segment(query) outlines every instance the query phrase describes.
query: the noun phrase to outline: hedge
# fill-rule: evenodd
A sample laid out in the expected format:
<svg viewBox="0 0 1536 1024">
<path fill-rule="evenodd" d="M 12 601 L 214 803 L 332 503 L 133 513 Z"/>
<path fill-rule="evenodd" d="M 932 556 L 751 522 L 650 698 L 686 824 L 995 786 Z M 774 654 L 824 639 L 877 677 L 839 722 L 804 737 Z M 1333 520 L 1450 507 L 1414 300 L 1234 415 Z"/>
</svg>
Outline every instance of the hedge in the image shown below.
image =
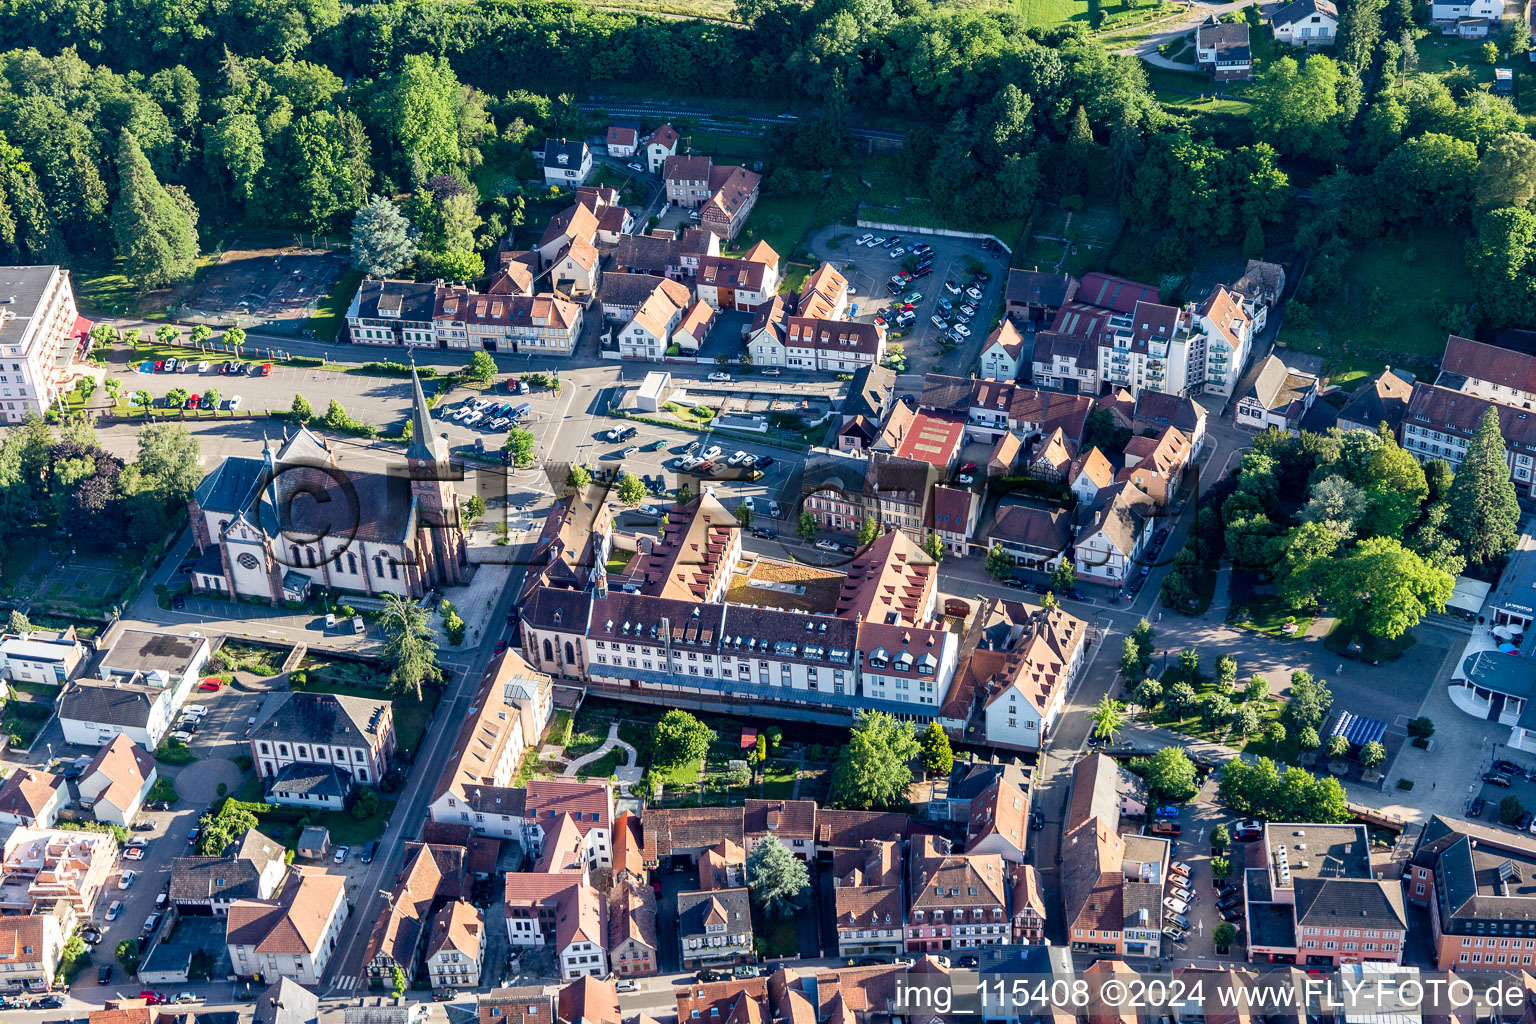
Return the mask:
<svg viewBox="0 0 1536 1024">
<path fill-rule="evenodd" d="M 369 362 L 362 365 L 361 372 L 384 376 L 409 377 L 412 370 L 412 364 L 392 362 Z M 415 367 L 420 378 L 427 379 L 438 377 L 438 370 L 433 367 Z"/>
</svg>

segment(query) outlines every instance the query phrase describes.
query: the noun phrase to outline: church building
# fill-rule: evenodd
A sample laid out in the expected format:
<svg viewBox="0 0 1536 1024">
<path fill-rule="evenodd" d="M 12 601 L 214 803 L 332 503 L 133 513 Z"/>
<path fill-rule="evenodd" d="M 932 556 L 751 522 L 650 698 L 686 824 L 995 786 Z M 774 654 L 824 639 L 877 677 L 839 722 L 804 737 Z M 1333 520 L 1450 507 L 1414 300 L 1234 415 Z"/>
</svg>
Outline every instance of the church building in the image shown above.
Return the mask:
<svg viewBox="0 0 1536 1024">
<path fill-rule="evenodd" d="M 417 600 L 436 586 L 458 584 L 468 573 L 468 562 L 446 440 L 435 435 L 420 380 L 412 370 L 412 438 L 402 466 L 362 470 L 339 465 L 336 453 L 324 440 L 303 426 L 276 446 L 268 440 L 261 458 L 231 457 L 203 480 L 188 503 L 191 530 L 201 556 L 192 570 L 193 589 L 210 594 L 254 598 L 276 603 L 304 601 L 315 586 L 373 596 L 394 593 Z"/>
</svg>

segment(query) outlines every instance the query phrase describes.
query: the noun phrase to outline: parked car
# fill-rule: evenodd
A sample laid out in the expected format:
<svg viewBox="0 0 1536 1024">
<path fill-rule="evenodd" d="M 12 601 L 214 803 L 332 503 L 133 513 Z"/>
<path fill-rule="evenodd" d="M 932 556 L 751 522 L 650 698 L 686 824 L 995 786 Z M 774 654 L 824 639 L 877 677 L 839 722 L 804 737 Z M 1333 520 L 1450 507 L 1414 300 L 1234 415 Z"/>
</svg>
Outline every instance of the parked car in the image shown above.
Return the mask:
<svg viewBox="0 0 1536 1024">
<path fill-rule="evenodd" d="M 153 935 L 160 922 L 161 916 L 159 913 L 153 913 L 146 918 L 142 931 L 145 935 Z"/>
<path fill-rule="evenodd" d="M 142 860 L 145 854 L 143 847 L 130 847 L 124 851 L 124 859 L 137 860 Z"/>
<path fill-rule="evenodd" d="M 1482 779 L 1485 783 L 1500 787 L 1508 787 L 1513 783 L 1509 776 L 1495 772 L 1488 772 L 1483 775 Z"/>
<path fill-rule="evenodd" d="M 864 246 L 872 240 L 874 236 L 870 233 L 866 233 L 855 241 L 855 245 L 860 246 Z"/>
<path fill-rule="evenodd" d="M 336 848 L 333 860 L 334 863 L 341 864 L 346 862 L 350 849 L 347 845 L 343 845 Z"/>
<path fill-rule="evenodd" d="M 731 375 L 722 371 L 717 371 L 708 375 L 708 380 L 714 382 L 729 382 L 731 379 Z"/>
<path fill-rule="evenodd" d="M 1525 831 L 1530 829 L 1534 820 L 1536 820 L 1536 814 L 1528 810 L 1522 813 L 1515 826 L 1519 831 Z"/>
<path fill-rule="evenodd" d="M 122 911 L 123 907 L 122 901 L 118 900 L 114 900 L 109 906 L 104 916 L 107 921 L 115 921 Z"/>
<path fill-rule="evenodd" d="M 1495 759 L 1492 764 L 1492 769 L 1497 772 L 1512 776 L 1518 776 L 1522 774 L 1522 769 L 1516 763 L 1502 759 Z"/>
<path fill-rule="evenodd" d="M 99 966 L 97 976 L 99 985 L 106 985 L 110 982 L 113 971 L 113 965 L 110 963 L 106 963 Z"/>
<path fill-rule="evenodd" d="M 638 162 L 631 162 L 626 165 L 628 169 L 638 172 L 644 172 L 644 166 Z"/>
<path fill-rule="evenodd" d="M 962 338 L 968 338 L 972 332 L 966 324 L 958 323 L 953 328 L 954 333 Z"/>
<path fill-rule="evenodd" d="M 717 445 L 712 445 L 699 453 L 701 459 L 708 460 L 716 460 L 723 454 L 723 450 Z"/>
<path fill-rule="evenodd" d="M 1255 819 L 1243 819 L 1236 823 L 1233 830 L 1234 837 L 1239 841 L 1244 842 L 1256 840 L 1262 837 L 1263 824 Z"/>
<path fill-rule="evenodd" d="M 1469 806 L 1468 811 L 1469 816 L 1474 818 L 1479 817 L 1483 814 L 1486 804 L 1485 798 L 1479 795 L 1473 798 Z"/>
<path fill-rule="evenodd" d="M 948 328 L 948 322 L 940 316 L 936 314 L 930 318 L 935 327 L 943 330 Z"/>
<path fill-rule="evenodd" d="M 211 677 L 205 679 L 197 685 L 200 691 L 211 692 L 218 691 L 223 685 L 221 680 Z"/>
<path fill-rule="evenodd" d="M 965 294 L 974 302 L 978 302 L 982 299 L 983 295 L 982 291 L 974 285 L 969 287 L 965 290 Z"/>
<path fill-rule="evenodd" d="M 1150 832 L 1156 835 L 1177 836 L 1181 835 L 1182 829 L 1180 824 L 1176 822 L 1164 821 L 1156 821 L 1151 824 Z"/>
<path fill-rule="evenodd" d="M 118 886 L 120 890 L 130 889 L 137 877 L 137 872 L 131 869 L 127 869 L 122 872 L 119 879 Z"/>
<path fill-rule="evenodd" d="M 1031 828 L 1034 830 L 1042 830 L 1045 825 L 1045 819 L 1042 811 L 1037 810 L 1033 812 L 1031 820 Z"/>
<path fill-rule="evenodd" d="M 1155 810 L 1155 815 L 1159 817 L 1172 818 L 1176 818 L 1179 813 L 1179 809 L 1176 805 L 1164 803 L 1157 806 Z"/>
<path fill-rule="evenodd" d="M 1027 589 L 1029 586 L 1028 582 L 1018 577 L 1007 577 L 1002 580 L 1002 585 L 1008 587 L 1016 589 Z"/>
<path fill-rule="evenodd" d="M 762 370 L 763 376 L 776 377 L 780 376 L 782 372 L 780 368 L 776 367 L 770 367 Z M 857 304 L 854 304 L 851 309 L 851 315 L 855 317 L 858 316 L 859 308 Z"/>
</svg>

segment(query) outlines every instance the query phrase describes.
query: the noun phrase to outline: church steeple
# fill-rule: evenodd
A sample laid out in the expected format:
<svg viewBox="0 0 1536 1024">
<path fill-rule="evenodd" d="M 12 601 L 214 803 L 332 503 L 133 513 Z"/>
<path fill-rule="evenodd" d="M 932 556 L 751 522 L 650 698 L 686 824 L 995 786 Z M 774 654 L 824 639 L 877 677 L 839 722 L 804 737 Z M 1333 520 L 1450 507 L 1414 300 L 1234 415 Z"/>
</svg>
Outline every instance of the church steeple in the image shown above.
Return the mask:
<svg viewBox="0 0 1536 1024">
<path fill-rule="evenodd" d="M 447 445 L 443 439 L 434 435 L 430 412 L 412 354 L 411 359 L 412 409 L 411 417 L 412 429 L 412 439 L 407 452 L 407 459 L 414 461 L 446 463 L 448 459 Z"/>
</svg>

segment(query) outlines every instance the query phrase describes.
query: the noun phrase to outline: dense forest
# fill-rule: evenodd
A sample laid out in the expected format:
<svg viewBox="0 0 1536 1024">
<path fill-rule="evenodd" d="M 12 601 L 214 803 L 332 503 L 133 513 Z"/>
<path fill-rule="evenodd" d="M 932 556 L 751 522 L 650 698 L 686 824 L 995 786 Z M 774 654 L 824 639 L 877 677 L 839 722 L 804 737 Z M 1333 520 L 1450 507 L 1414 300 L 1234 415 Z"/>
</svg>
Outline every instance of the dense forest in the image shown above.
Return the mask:
<svg viewBox="0 0 1536 1024">
<path fill-rule="evenodd" d="M 30 261 L 117 252 L 143 287 L 185 278 L 198 242 L 238 224 L 343 233 L 371 195 L 411 196 L 402 209 L 439 265 L 471 246 L 482 250 L 520 217 L 520 198 L 465 189 L 482 161 L 505 161 L 549 133 L 578 133 L 588 127 L 569 95 L 627 89 L 664 97 L 738 95 L 818 114 L 778 131 L 768 192 L 815 192 L 826 216 L 850 213 L 862 189 L 846 126 L 869 118 L 908 129 L 900 164 L 907 180 L 956 217 L 1013 215 L 1037 201 L 1094 193 L 1115 199 L 1171 266 L 1203 244 L 1239 244 L 1256 255 L 1281 231 L 1314 254 L 1301 304 L 1324 298 L 1351 246 L 1414 222 L 1457 225 L 1466 233 L 1484 304 L 1475 315 L 1500 324 L 1535 320 L 1536 152 L 1528 119 L 1463 73 L 1419 73 L 1414 41 L 1426 33 L 1409 0 L 1346 0 L 1335 54 L 1279 53 L 1262 64 L 1246 119 L 1177 114 L 1156 101 L 1139 61 L 1110 55 L 1080 23 L 1040 29 L 1007 10 L 961 10 L 920 0 L 737 0 L 742 26 L 601 11 L 566 2 L 383 2 L 356 6 L 331 0 L 3 0 L 0 67 L 0 258 Z M 1305 176 L 1314 199 L 1298 216 L 1291 178 Z M 1525 33 L 1515 32 L 1502 45 L 1523 60 Z M 1459 327 L 1470 311 L 1448 309 L 1446 327 Z"/>
</svg>

